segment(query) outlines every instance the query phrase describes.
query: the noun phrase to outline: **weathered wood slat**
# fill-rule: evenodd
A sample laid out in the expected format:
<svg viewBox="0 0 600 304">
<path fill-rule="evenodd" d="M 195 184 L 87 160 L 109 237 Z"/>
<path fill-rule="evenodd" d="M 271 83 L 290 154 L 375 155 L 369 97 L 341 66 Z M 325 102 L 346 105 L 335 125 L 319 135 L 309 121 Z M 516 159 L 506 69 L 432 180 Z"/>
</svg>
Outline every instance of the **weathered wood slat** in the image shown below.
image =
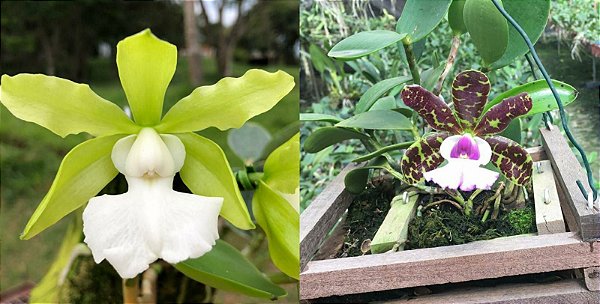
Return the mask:
<svg viewBox="0 0 600 304">
<path fill-rule="evenodd" d="M 586 286 L 589 290 L 596 291 L 600 291 L 600 267 L 588 267 L 590 268 L 585 268 L 583 272 Z"/>
<path fill-rule="evenodd" d="M 300 263 L 301 270 L 313 256 L 329 231 L 330 231 L 348 207 L 352 200 L 352 196 L 349 192 L 345 191 L 344 181 L 345 175 L 357 166 L 350 164 L 341 171 L 338 175 L 317 197 L 302 213 L 300 219 L 300 252 L 301 256 Z"/>
<path fill-rule="evenodd" d="M 560 270 L 600 266 L 600 242 L 582 242 L 580 237 L 574 232 L 532 236 L 517 236 L 476 242 L 460 245 L 439 247 L 321 261 L 309 262 L 301 276 L 300 299 L 311 299 L 342 294 L 353 294 L 410 287 L 450 283 Z"/>
<path fill-rule="evenodd" d="M 419 196 L 416 194 L 408 198 L 408 202 L 405 203 L 401 195 L 394 198 L 394 199 L 391 203 L 391 207 L 383 222 L 374 237 L 371 243 L 371 253 L 382 253 L 391 250 L 394 246 L 398 246 L 399 251 L 403 249 L 407 238 L 409 222 L 414 217 Z"/>
<path fill-rule="evenodd" d="M 581 180 L 586 190 L 591 194 L 587 179 L 577 159 L 571 150 L 567 142 L 560 132 L 559 127 L 555 127 L 551 130 L 542 127 L 540 131 L 546 152 L 551 162 L 561 187 L 564 192 L 577 223 L 583 240 L 587 241 L 600 239 L 600 213 L 596 208 L 587 208 L 587 201 L 576 184 L 576 180 Z"/>
<path fill-rule="evenodd" d="M 437 304 L 460 303 L 468 304 L 489 303 L 518 304 L 534 303 L 593 304 L 600 303 L 600 292 L 591 292 L 582 286 L 582 282 L 578 280 L 565 280 L 556 282 L 543 284 L 530 283 L 518 284 L 510 284 L 493 287 L 476 287 L 451 291 L 439 294 L 418 297 L 414 299 L 399 300 L 386 303 L 402 304 L 404 303 L 417 304 Z"/>
<path fill-rule="evenodd" d="M 556 186 L 554 179 L 554 175 L 550 161 L 547 160 L 534 163 L 533 177 L 533 189 L 535 206 L 536 224 L 538 234 L 560 233 L 566 231 L 562 211 Z"/>
<path fill-rule="evenodd" d="M 526 150 L 531 156 L 534 162 L 548 159 L 544 148 L 541 146 L 535 146 L 537 147 L 526 148 Z"/>
</svg>

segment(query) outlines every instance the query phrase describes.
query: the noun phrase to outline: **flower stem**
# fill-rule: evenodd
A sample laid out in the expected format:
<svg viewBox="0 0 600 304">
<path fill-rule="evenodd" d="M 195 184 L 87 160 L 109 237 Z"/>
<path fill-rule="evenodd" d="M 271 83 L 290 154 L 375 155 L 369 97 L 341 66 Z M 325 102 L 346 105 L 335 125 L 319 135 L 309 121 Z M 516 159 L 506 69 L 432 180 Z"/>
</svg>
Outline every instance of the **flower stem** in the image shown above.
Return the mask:
<svg viewBox="0 0 600 304">
<path fill-rule="evenodd" d="M 413 79 L 413 83 L 416 84 L 420 85 L 421 81 L 420 76 L 417 65 L 415 56 L 413 50 L 412 45 L 406 38 L 402 40 L 406 56 Z"/>
<path fill-rule="evenodd" d="M 138 303 L 139 289 L 139 276 L 137 276 L 131 279 L 125 279 L 124 278 L 122 287 L 123 289 L 123 302 L 126 303 Z"/>
</svg>

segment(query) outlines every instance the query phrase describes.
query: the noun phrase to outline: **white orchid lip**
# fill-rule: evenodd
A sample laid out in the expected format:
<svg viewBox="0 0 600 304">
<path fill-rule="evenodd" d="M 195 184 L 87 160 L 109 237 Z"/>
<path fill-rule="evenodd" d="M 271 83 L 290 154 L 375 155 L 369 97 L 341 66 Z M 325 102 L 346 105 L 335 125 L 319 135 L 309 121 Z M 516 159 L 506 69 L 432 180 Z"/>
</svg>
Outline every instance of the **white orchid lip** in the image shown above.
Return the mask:
<svg viewBox="0 0 600 304">
<path fill-rule="evenodd" d="M 440 155 L 449 162 L 444 166 L 424 173 L 424 178 L 428 181 L 432 181 L 444 188 L 455 189 L 459 189 L 463 191 L 472 191 L 475 189 L 484 189 L 489 190 L 498 178 L 499 173 L 480 167 L 482 165 L 486 165 L 491 159 L 492 153 L 490 145 L 484 140 L 478 137 L 471 136 L 470 134 L 450 136 L 443 141 L 440 147 Z"/>
<path fill-rule="evenodd" d="M 130 135 L 118 141 L 113 148 L 111 157 L 117 170 L 126 176 L 129 191 L 119 195 L 105 195 L 91 199 L 83 214 L 85 241 L 91 249 L 95 261 L 99 263 L 104 259 L 108 260 L 122 278 L 131 278 L 148 268 L 150 263 L 160 258 L 170 263 L 177 263 L 190 258 L 196 258 L 211 250 L 218 236 L 217 221 L 224 198 L 206 197 L 173 191 L 172 186 L 174 175 L 182 168 L 185 158 L 185 147 L 177 137 L 172 135 L 159 135 L 153 128 L 143 128 L 138 135 Z"/>
</svg>

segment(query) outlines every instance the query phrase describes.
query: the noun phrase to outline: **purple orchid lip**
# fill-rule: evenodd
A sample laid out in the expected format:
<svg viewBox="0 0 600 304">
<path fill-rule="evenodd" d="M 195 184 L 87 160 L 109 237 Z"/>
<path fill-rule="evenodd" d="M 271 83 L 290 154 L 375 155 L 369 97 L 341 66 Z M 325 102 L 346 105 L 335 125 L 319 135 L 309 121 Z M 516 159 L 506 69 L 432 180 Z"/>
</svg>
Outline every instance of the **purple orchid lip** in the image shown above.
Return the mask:
<svg viewBox="0 0 600 304">
<path fill-rule="evenodd" d="M 468 135 L 463 135 L 459 140 L 453 147 L 450 154 L 450 158 L 456 158 L 476 160 L 480 159 L 480 154 L 479 149 L 476 142 L 472 137 Z"/>
</svg>

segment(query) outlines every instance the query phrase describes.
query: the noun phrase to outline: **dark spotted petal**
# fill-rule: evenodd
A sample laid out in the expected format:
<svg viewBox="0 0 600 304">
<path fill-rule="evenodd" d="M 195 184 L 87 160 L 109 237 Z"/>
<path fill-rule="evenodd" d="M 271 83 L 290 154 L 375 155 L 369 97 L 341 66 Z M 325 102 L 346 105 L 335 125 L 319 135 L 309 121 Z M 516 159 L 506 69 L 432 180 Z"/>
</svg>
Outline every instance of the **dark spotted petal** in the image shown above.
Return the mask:
<svg viewBox="0 0 600 304">
<path fill-rule="evenodd" d="M 490 90 L 490 82 L 486 75 L 479 71 L 473 70 L 468 71 L 465 71 L 457 75 L 452 84 L 452 96 L 455 110 L 457 114 L 459 122 L 464 129 L 472 130 L 481 115 Z"/>
<path fill-rule="evenodd" d="M 529 182 L 532 174 L 532 166 L 533 162 L 531 157 L 524 148 L 517 143 L 507 138 L 500 136 L 493 136 L 484 139 L 490 144 L 492 151 L 492 156 L 491 160 L 492 164 L 500 170 L 504 176 L 512 182 L 518 185 L 524 185 Z"/>
<path fill-rule="evenodd" d="M 475 128 L 474 133 L 479 136 L 496 134 L 502 132 L 514 118 L 526 114 L 532 107 L 532 98 L 526 93 L 521 93 L 521 94 L 511 97 L 505 99 L 485 113 Z"/>
<path fill-rule="evenodd" d="M 419 85 L 409 85 L 404 88 L 401 94 L 401 97 L 406 105 L 416 111 L 430 126 L 436 130 L 450 132 L 454 134 L 460 134 L 462 130 L 455 117 L 452 111 L 444 101 Z"/>
<path fill-rule="evenodd" d="M 407 179 L 407 182 L 414 184 L 423 181 L 423 173 L 437 168 L 444 160 L 440 153 L 440 147 L 444 139 L 451 135 L 445 131 L 424 136 L 418 141 L 411 145 L 406 151 L 401 161 L 401 170 L 403 174 Z"/>
</svg>

